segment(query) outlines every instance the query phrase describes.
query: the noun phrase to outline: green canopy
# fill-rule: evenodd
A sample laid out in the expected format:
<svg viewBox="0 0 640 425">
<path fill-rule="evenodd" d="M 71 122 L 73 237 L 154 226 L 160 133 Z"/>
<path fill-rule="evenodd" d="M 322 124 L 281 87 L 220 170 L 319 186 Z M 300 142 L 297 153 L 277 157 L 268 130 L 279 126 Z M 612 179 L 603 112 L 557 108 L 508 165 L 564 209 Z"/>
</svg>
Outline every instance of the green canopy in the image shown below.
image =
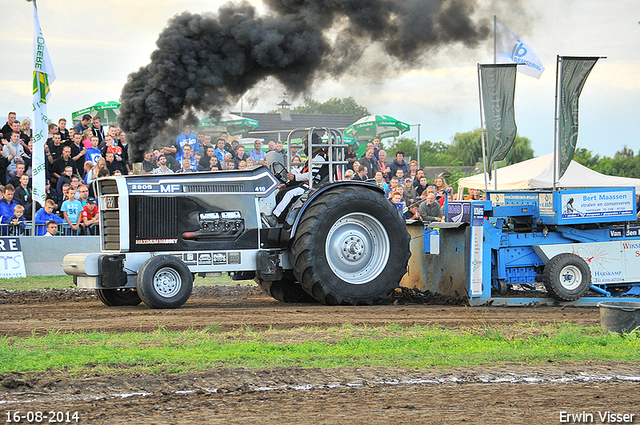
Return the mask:
<svg viewBox="0 0 640 425">
<path fill-rule="evenodd" d="M 76 111 L 72 113 L 72 122 L 75 124 L 81 121 L 83 115 L 88 114 L 93 117 L 98 116 L 102 119 L 102 124 L 108 126 L 117 125 L 117 118 L 119 111 L 120 103 L 113 101 L 109 101 L 105 102 L 99 102 L 92 106 Z"/>
<path fill-rule="evenodd" d="M 238 135 L 247 133 L 252 130 L 256 129 L 259 125 L 259 121 L 233 114 L 222 114 L 219 119 L 206 118 L 200 121 L 200 128 L 208 132 L 221 134 L 224 130 L 230 134 L 228 135 Z"/>
<path fill-rule="evenodd" d="M 344 130 L 345 136 L 352 137 L 359 141 L 367 141 L 372 140 L 377 135 L 380 139 L 398 136 L 403 133 L 410 130 L 410 125 L 393 117 L 385 115 L 371 115 L 360 119 Z"/>
</svg>

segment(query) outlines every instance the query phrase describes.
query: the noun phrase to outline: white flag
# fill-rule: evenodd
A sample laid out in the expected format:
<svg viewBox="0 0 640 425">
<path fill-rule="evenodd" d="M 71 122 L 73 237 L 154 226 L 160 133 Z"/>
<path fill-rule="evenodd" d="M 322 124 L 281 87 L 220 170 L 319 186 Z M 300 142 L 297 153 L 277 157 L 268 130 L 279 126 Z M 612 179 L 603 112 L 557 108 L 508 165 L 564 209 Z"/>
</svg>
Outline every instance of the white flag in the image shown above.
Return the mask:
<svg viewBox="0 0 640 425">
<path fill-rule="evenodd" d="M 45 181 L 46 177 L 45 148 L 48 132 L 47 102 L 50 96 L 50 86 L 56 78 L 39 22 L 36 3 L 34 0 L 34 38 L 33 42 L 34 48 L 33 93 L 33 150 L 32 156 L 33 176 L 33 202 L 38 202 L 44 207 L 46 195 Z"/>
<path fill-rule="evenodd" d="M 543 66 L 540 60 L 532 48 L 507 26 L 503 22 L 496 18 L 496 25 L 495 29 L 496 39 L 496 63 L 508 63 L 515 62 L 523 65 L 517 66 L 517 71 L 536 78 L 539 78 L 545 68 Z"/>
</svg>

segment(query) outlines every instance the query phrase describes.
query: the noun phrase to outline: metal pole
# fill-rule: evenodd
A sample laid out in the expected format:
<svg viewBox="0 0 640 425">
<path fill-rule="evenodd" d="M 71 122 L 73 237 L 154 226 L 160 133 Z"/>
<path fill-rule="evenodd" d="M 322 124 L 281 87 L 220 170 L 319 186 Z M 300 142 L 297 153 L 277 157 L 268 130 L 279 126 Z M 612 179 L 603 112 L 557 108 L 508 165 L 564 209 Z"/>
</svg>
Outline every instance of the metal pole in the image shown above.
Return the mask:
<svg viewBox="0 0 640 425">
<path fill-rule="evenodd" d="M 481 69 L 480 64 L 477 64 L 478 77 L 479 97 L 480 110 L 481 130 L 481 143 L 482 147 L 483 167 L 484 176 L 485 184 L 485 193 L 488 189 L 488 181 L 486 165 L 486 156 L 484 134 L 484 122 L 483 113 L 482 109 L 483 109 L 481 81 L 481 75 L 480 77 Z"/>
<path fill-rule="evenodd" d="M 418 126 L 417 141 L 417 158 L 418 166 L 420 169 L 420 143 L 421 145 L 420 130 L 421 124 L 410 124 L 410 127 Z"/>
<path fill-rule="evenodd" d="M 557 153 L 558 149 L 558 120 L 559 106 L 558 102 L 559 98 L 559 91 L 561 91 L 559 84 L 559 68 L 561 64 L 560 57 L 561 56 L 557 55 L 556 74 L 556 81 L 555 104 L 554 133 L 554 137 L 553 176 L 553 190 L 556 190 L 556 182 L 558 170 L 558 157 Z"/>
</svg>

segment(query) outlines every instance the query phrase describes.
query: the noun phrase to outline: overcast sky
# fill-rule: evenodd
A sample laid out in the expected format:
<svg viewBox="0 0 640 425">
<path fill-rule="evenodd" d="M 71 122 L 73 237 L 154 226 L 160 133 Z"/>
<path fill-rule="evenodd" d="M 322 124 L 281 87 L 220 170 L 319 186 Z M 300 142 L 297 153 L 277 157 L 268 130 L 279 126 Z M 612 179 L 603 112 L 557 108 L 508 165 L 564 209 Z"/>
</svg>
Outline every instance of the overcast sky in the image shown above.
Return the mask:
<svg viewBox="0 0 640 425">
<path fill-rule="evenodd" d="M 580 128 L 578 144 L 598 154 L 611 156 L 625 145 L 639 152 L 640 142 L 640 0 L 599 1 L 595 0 L 522 0 L 520 8 L 509 9 L 510 1 L 495 1 L 480 2 L 479 17 L 491 20 L 494 13 L 535 50 L 546 69 L 540 80 L 518 73 L 516 84 L 516 120 L 520 136 L 530 137 L 536 156 L 553 150 L 556 55 L 608 57 L 597 63 L 587 81 L 580 99 Z M 71 112 L 101 101 L 118 100 L 128 74 L 147 64 L 158 35 L 172 16 L 186 10 L 197 13 L 216 10 L 224 1 L 139 0 L 135 1 L 115 0 L 89 1 L 38 0 L 38 8 L 41 25 L 57 77 L 53 84 L 49 110 L 50 118 L 71 117 Z M 493 38 L 474 50 L 455 46 L 431 54 L 425 63 L 411 70 L 394 70 L 369 78 L 343 76 L 339 81 L 329 80 L 316 83 L 309 94 L 315 99 L 324 101 L 332 97 L 353 97 L 373 113 L 388 114 L 412 124 L 421 124 L 421 140 L 449 142 L 455 133 L 469 131 L 480 125 L 476 63 L 490 63 L 493 59 Z M 3 9 L 8 12 L 0 27 L 0 55 L 3 64 L 0 73 L 0 118 L 4 124 L 8 110 L 16 110 L 19 117 L 31 117 L 33 11 L 31 3 L 15 0 L 2 0 Z M 251 90 L 245 97 L 244 111 L 263 112 L 274 109 L 282 99 L 283 88 L 271 80 Z M 288 99 L 295 107 L 304 101 L 301 97 Z M 417 137 L 417 131 L 412 129 L 408 136 Z M 229 109 L 240 110 L 239 103 Z M 261 9 L 260 1 L 251 2 Z"/>
</svg>

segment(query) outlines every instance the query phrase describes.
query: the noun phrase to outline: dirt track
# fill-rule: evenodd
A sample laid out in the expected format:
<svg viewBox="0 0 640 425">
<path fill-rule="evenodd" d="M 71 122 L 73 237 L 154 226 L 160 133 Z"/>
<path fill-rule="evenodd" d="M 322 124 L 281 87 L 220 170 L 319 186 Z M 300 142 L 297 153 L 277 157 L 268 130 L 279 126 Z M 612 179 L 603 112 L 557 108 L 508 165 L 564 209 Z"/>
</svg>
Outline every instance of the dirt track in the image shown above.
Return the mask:
<svg viewBox="0 0 640 425">
<path fill-rule="evenodd" d="M 546 424 L 561 423 L 561 412 L 593 414 L 594 423 L 602 423 L 597 412 L 635 413 L 634 423 L 640 423 L 640 366 L 625 364 L 551 364 L 534 367 L 514 364 L 466 369 L 410 371 L 384 368 L 299 369 L 271 368 L 252 370 L 237 368 L 216 368 L 196 374 L 139 375 L 126 372 L 105 376 L 68 377 L 62 372 L 0 375 L 0 419 L 5 422 L 7 410 L 78 411 L 82 423 L 376 423 L 455 423 L 502 424 L 525 423 Z M 107 308 L 89 292 L 74 290 L 0 292 L 0 331 L 2 335 L 16 336 L 50 331 L 99 330 L 113 332 L 154 330 L 161 326 L 167 329 L 203 328 L 212 324 L 226 330 L 249 325 L 252 329 L 340 326 L 347 323 L 374 326 L 396 323 L 404 326 L 438 324 L 449 328 L 520 322 L 572 322 L 582 325 L 599 325 L 599 311 L 595 308 L 525 307 L 519 308 L 485 307 L 479 308 L 445 305 L 386 305 L 355 307 L 330 307 L 315 305 L 285 305 L 268 298 L 256 287 L 198 287 L 188 303 L 179 310 L 151 310 L 144 306 L 117 308 Z"/>
</svg>

